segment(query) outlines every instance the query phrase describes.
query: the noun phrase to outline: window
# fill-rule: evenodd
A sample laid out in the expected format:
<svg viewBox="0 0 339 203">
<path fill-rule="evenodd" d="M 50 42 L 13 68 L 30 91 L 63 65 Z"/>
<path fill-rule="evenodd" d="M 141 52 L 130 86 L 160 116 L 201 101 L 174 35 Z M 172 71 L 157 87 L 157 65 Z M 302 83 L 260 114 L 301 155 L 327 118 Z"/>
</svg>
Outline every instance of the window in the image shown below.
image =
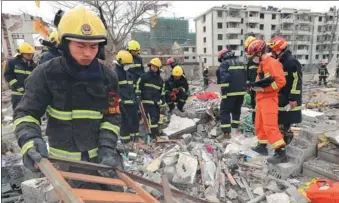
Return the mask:
<svg viewBox="0 0 339 203">
<path fill-rule="evenodd" d="M 272 19 L 276 19 L 276 14 L 272 14 Z"/>
<path fill-rule="evenodd" d="M 203 27 L 203 32 L 206 32 L 206 26 Z"/>
<path fill-rule="evenodd" d="M 192 49 L 193 54 L 194 53 L 195 53 L 196 50 L 194 46 Z"/>
<path fill-rule="evenodd" d="M 243 51 L 241 51 L 241 56 L 243 56 Z"/>
<path fill-rule="evenodd" d="M 264 24 L 260 24 L 260 30 L 264 30 Z"/>
<path fill-rule="evenodd" d="M 337 54 L 337 60 L 339 58 L 339 54 Z"/>
<path fill-rule="evenodd" d="M 244 20 L 242 17 L 241 22 L 243 25 Z"/>
<path fill-rule="evenodd" d="M 305 58 L 307 61 L 309 57 L 309 55 L 306 55 Z"/>
<path fill-rule="evenodd" d="M 206 48 L 204 48 L 204 53 L 206 53 Z"/>
<path fill-rule="evenodd" d="M 204 15 L 203 18 L 203 22 L 207 21 L 206 20 L 206 15 Z"/>
<path fill-rule="evenodd" d="M 187 56 L 185 56 L 184 59 L 189 59 L 189 57 Z"/>
<path fill-rule="evenodd" d="M 184 47 L 184 51 L 187 52 L 189 51 L 189 48 L 188 47 Z"/>
<path fill-rule="evenodd" d="M 224 48 L 223 47 L 222 45 L 218 45 L 218 49 L 217 47 L 218 51 L 220 51 Z"/>
<path fill-rule="evenodd" d="M 207 59 L 205 57 L 204 59 L 204 63 L 206 64 L 207 63 Z"/>
<path fill-rule="evenodd" d="M 260 15 L 260 19 L 264 19 L 264 13 L 261 13 Z"/>
<path fill-rule="evenodd" d="M 315 55 L 317 56 L 314 58 L 319 59 L 319 55 Z"/>
<path fill-rule="evenodd" d="M 194 57 L 193 55 L 192 59 L 196 59 L 195 55 Z"/>
<path fill-rule="evenodd" d="M 320 15 L 319 20 L 319 22 L 322 22 L 322 17 Z"/>
<path fill-rule="evenodd" d="M 241 29 L 241 34 L 243 34 L 243 29 Z"/>
<path fill-rule="evenodd" d="M 323 55 L 323 59 L 326 59 L 326 55 Z"/>
<path fill-rule="evenodd" d="M 276 28 L 276 25 L 271 25 L 271 29 L 273 32 Z"/>
<path fill-rule="evenodd" d="M 223 15 L 222 11 L 217 11 L 217 15 L 218 17 L 222 17 L 223 16 L 222 13 Z"/>
<path fill-rule="evenodd" d="M 217 23 L 217 25 L 218 29 L 222 29 L 222 23 Z"/>
<path fill-rule="evenodd" d="M 206 37 L 203 37 L 203 42 L 206 43 Z"/>
<path fill-rule="evenodd" d="M 223 40 L 223 35 L 222 34 L 218 34 L 218 40 Z"/>
</svg>

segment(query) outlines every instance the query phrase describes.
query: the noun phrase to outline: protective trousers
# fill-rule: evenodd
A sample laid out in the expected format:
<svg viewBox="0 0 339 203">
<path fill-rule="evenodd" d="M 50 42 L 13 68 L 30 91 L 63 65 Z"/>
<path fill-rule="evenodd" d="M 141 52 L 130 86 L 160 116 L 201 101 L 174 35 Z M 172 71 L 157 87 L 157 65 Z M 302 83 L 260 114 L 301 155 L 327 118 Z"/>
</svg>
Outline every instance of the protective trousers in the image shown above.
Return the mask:
<svg viewBox="0 0 339 203">
<path fill-rule="evenodd" d="M 204 87 L 207 88 L 209 84 L 209 78 L 207 77 L 205 77 L 203 78 L 204 82 Z"/>
<path fill-rule="evenodd" d="M 256 105 L 256 101 L 255 97 L 256 95 L 255 91 L 251 90 L 250 92 L 251 100 L 251 105 L 252 109 L 255 110 Z M 255 121 L 255 114 L 256 116 L 255 111 L 254 111 L 253 111 L 252 114 L 252 121 L 254 125 Z"/>
<path fill-rule="evenodd" d="M 326 82 L 327 77 L 325 76 L 319 76 L 319 87 L 322 83 L 323 80 L 325 86 L 326 84 L 327 86 L 327 80 Z"/>
<path fill-rule="evenodd" d="M 160 109 L 159 105 L 155 104 L 143 104 L 144 109 L 149 122 L 151 133 L 151 138 L 154 139 L 158 136 L 160 136 L 159 127 L 158 122 L 159 124 L 160 116 Z"/>
<path fill-rule="evenodd" d="M 231 132 L 231 128 L 238 128 L 240 121 L 241 107 L 243 103 L 244 97 L 245 96 L 229 96 L 221 101 L 220 111 L 221 129 L 224 133 L 229 133 Z M 230 114 L 232 114 L 232 122 L 231 119 Z"/>
<path fill-rule="evenodd" d="M 255 128 L 259 144 L 270 144 L 276 149 L 280 147 L 285 145 L 285 143 L 279 129 L 278 124 L 278 98 L 274 98 L 270 97 L 271 98 L 263 98 L 259 100 L 256 101 L 256 109 Z"/>
<path fill-rule="evenodd" d="M 12 107 L 13 111 L 14 111 L 16 107 L 19 103 L 22 98 L 22 95 L 12 95 L 11 99 Z"/>
<path fill-rule="evenodd" d="M 139 119 L 137 106 L 134 104 L 121 104 L 120 102 L 121 121 L 120 130 L 120 138 L 123 143 L 127 143 L 131 141 L 135 141 L 138 138 L 139 134 Z"/>
<path fill-rule="evenodd" d="M 176 97 L 176 100 L 173 101 L 169 95 L 166 96 L 166 102 L 168 105 L 171 111 L 172 110 L 175 108 L 175 103 L 177 103 L 177 108 L 182 110 L 186 102 L 187 98 L 188 98 L 186 94 L 182 92 L 179 92 Z"/>
</svg>

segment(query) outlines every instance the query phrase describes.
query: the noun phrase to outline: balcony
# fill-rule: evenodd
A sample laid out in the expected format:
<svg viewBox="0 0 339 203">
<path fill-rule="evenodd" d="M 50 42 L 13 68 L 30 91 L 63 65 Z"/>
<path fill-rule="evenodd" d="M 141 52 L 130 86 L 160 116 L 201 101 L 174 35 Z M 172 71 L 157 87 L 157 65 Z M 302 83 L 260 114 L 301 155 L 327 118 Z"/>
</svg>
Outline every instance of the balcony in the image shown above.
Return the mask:
<svg viewBox="0 0 339 203">
<path fill-rule="evenodd" d="M 287 30 L 280 30 L 281 34 L 285 35 L 289 35 L 293 34 L 293 30 L 289 30 L 285 29 Z"/>
<path fill-rule="evenodd" d="M 226 28 L 226 34 L 240 34 L 241 32 L 241 28 Z"/>
<path fill-rule="evenodd" d="M 296 30 L 298 35 L 311 35 L 312 34 L 311 31 L 303 30 Z"/>
<path fill-rule="evenodd" d="M 258 28 L 247 28 L 247 33 L 261 33 L 260 29 Z"/>
<path fill-rule="evenodd" d="M 260 19 L 259 14 L 258 16 L 252 17 L 248 17 L 247 19 L 248 23 L 260 23 Z"/>
<path fill-rule="evenodd" d="M 304 49 L 300 49 L 296 51 L 298 55 L 308 55 L 309 54 L 309 50 Z"/>
<path fill-rule="evenodd" d="M 226 22 L 235 22 L 240 23 L 241 21 L 241 17 L 239 16 L 227 16 L 226 18 Z"/>
<path fill-rule="evenodd" d="M 297 24 L 311 24 L 312 22 L 308 20 L 304 19 L 299 19 L 298 21 L 297 19 Z"/>
<path fill-rule="evenodd" d="M 241 54 L 241 50 L 234 50 L 235 56 L 240 56 Z"/>
<path fill-rule="evenodd" d="M 227 44 L 232 45 L 241 45 L 241 40 L 239 39 L 230 39 L 226 41 L 229 43 Z"/>
<path fill-rule="evenodd" d="M 284 23 L 288 23 L 293 24 L 294 22 L 293 18 L 285 18 L 281 19 L 281 22 Z"/>
<path fill-rule="evenodd" d="M 309 45 L 312 43 L 309 41 L 296 40 L 295 43 L 298 45 Z"/>
</svg>

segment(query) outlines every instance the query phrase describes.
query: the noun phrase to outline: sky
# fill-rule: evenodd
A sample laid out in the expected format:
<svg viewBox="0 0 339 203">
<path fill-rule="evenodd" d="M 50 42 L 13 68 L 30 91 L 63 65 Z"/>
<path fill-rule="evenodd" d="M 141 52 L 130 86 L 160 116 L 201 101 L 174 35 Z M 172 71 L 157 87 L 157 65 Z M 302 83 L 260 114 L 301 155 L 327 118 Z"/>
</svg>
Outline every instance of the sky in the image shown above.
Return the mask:
<svg viewBox="0 0 339 203">
<path fill-rule="evenodd" d="M 203 13 L 209 9 L 214 6 L 218 6 L 230 4 L 253 5 L 258 5 L 266 7 L 269 6 L 290 8 L 303 9 L 311 9 L 312 12 L 327 12 L 331 6 L 337 6 L 339 9 L 339 1 L 276 1 L 270 0 L 272 1 L 170 1 L 171 7 L 166 9 L 161 16 L 166 17 L 184 17 L 190 20 L 190 31 L 193 32 L 195 31 L 195 24 L 193 19 Z M 51 3 L 46 1 L 40 1 L 40 8 L 36 8 L 34 1 L 2 1 L 1 11 L 5 13 L 20 13 L 20 11 L 26 12 L 32 15 L 37 15 L 48 21 L 52 21 L 54 19 L 54 15 L 58 8 L 53 7 Z"/>
</svg>

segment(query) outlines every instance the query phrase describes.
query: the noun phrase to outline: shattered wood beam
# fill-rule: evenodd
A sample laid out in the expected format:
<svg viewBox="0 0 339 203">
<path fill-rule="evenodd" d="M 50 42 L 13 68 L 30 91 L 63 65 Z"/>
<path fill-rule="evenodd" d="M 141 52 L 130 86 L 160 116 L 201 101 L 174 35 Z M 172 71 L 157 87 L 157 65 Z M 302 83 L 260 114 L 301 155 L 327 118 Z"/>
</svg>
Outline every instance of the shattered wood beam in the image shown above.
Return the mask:
<svg viewBox="0 0 339 203">
<path fill-rule="evenodd" d="M 164 198 L 166 203 L 174 203 L 172 194 L 170 188 L 167 176 L 166 175 L 162 175 L 162 181 Z"/>
</svg>

